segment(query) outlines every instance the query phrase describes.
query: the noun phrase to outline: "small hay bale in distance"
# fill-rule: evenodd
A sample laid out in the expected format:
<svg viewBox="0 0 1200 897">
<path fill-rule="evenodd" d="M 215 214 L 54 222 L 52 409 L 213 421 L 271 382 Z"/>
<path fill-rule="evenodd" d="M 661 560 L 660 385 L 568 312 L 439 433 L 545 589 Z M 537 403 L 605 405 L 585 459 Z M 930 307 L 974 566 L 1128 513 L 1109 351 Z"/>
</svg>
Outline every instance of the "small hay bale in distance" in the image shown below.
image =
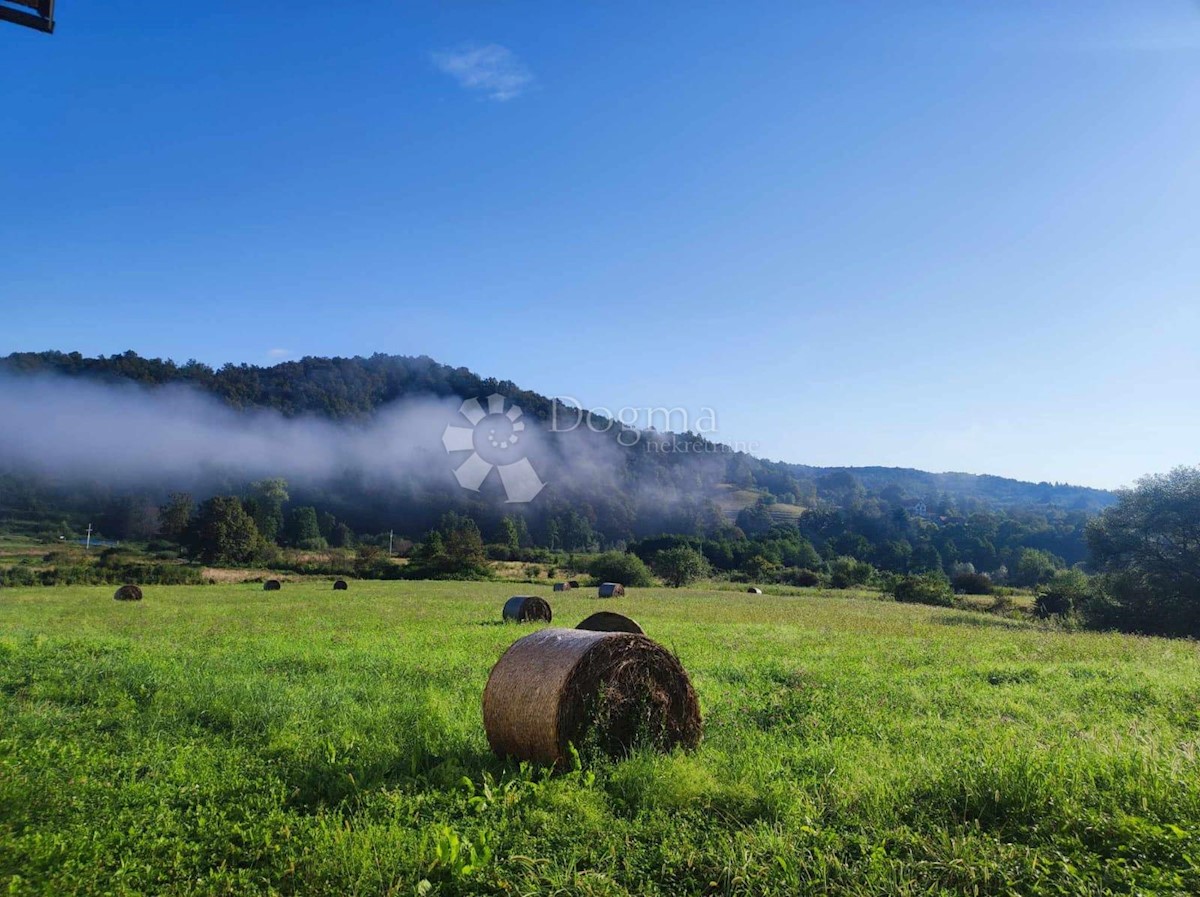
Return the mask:
<svg viewBox="0 0 1200 897">
<path fill-rule="evenodd" d="M 553 591 L 558 592 L 563 592 L 571 590 L 573 587 L 568 583 L 564 582 L 554 583 Z"/>
<path fill-rule="evenodd" d="M 517 640 L 492 668 L 483 696 L 483 717 L 489 744 L 496 755 L 562 767 L 570 755 L 569 744 L 583 750 L 594 748 L 610 756 L 624 756 L 637 745 L 648 744 L 665 751 L 677 746 L 693 749 L 701 739 L 702 723 L 697 697 L 684 668 L 673 654 L 644 635 L 547 628 Z"/>
<path fill-rule="evenodd" d="M 344 591 L 348 590 L 348 585 L 346 581 L 339 579 L 334 582 L 333 586 L 333 590 L 338 591 Z"/>
<path fill-rule="evenodd" d="M 644 635 L 644 629 L 634 620 L 621 614 L 609 611 L 600 611 L 589 616 L 578 624 L 575 628 L 581 630 L 604 632 L 620 632 Z"/>
<path fill-rule="evenodd" d="M 569 580 L 567 583 L 568 586 L 573 589 L 577 589 L 581 587 L 577 580 Z"/>
<path fill-rule="evenodd" d="M 747 589 L 747 593 L 750 594 L 760 595 L 763 594 L 762 590 L 756 587 L 751 587 Z"/>
<path fill-rule="evenodd" d="M 551 622 L 552 612 L 550 604 L 542 598 L 535 596 L 514 596 L 507 600 L 503 608 L 503 619 L 507 622 L 516 622 L 520 623 L 540 621 Z"/>
<path fill-rule="evenodd" d="M 127 584 L 117 589 L 113 596 L 114 600 L 123 601 L 139 601 L 143 599 L 143 595 L 142 591 L 138 586 L 131 584 Z"/>
<path fill-rule="evenodd" d="M 623 597 L 625 594 L 625 589 L 623 585 L 619 583 L 609 583 L 603 583 L 599 586 L 598 595 L 601 598 Z"/>
<path fill-rule="evenodd" d="M 264 591 L 277 591 L 281 590 L 282 586 L 281 582 L 276 579 L 270 579 L 265 581 L 263 587 Z"/>
</svg>

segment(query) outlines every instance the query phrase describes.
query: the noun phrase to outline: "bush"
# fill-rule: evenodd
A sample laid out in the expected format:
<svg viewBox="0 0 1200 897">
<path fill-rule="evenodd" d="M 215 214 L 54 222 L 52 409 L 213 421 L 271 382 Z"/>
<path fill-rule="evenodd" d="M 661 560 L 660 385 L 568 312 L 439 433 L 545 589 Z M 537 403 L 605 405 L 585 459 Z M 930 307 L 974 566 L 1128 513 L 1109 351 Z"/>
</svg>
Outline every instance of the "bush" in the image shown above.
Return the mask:
<svg viewBox="0 0 1200 897">
<path fill-rule="evenodd" d="M 1039 588 L 1036 595 L 1034 610 L 1035 615 L 1044 618 L 1054 616 L 1068 616 L 1086 609 L 1091 595 L 1091 585 L 1087 576 L 1079 570 L 1071 569 L 1056 572 L 1046 584 Z"/>
<path fill-rule="evenodd" d="M 618 552 L 607 552 L 594 557 L 586 567 L 587 572 L 598 582 L 615 582 L 630 587 L 645 587 L 654 585 L 654 580 L 649 569 L 639 557 L 633 554 Z"/>
<path fill-rule="evenodd" d="M 848 556 L 842 556 L 834 560 L 831 565 L 830 585 L 836 589 L 844 589 L 868 584 L 875 572 L 874 567 L 868 563 Z"/>
<path fill-rule="evenodd" d="M 801 568 L 786 568 L 780 575 L 779 580 L 786 584 L 801 587 L 820 587 L 823 581 L 821 575 L 812 570 Z"/>
<path fill-rule="evenodd" d="M 654 570 L 668 586 L 681 587 L 709 575 L 711 570 L 705 557 L 693 548 L 681 546 L 660 551 L 654 556 Z"/>
<path fill-rule="evenodd" d="M 923 604 L 935 606 L 950 607 L 954 605 L 953 594 L 947 581 L 942 577 L 931 574 L 905 576 L 898 580 L 893 588 L 893 594 L 897 602 Z"/>
<path fill-rule="evenodd" d="M 957 593 L 973 595 L 988 595 L 993 593 L 993 585 L 991 579 L 985 574 L 970 572 L 963 572 L 954 576 L 952 582 L 953 590 Z"/>
<path fill-rule="evenodd" d="M 7 571 L 0 571 L 0 585 L 11 586 L 31 586 L 106 585 L 136 583 L 144 585 L 187 585 L 203 583 L 199 567 L 177 564 L 147 564 L 135 563 L 107 564 L 79 563 L 52 567 L 38 572 L 25 567 L 15 567 Z"/>
</svg>

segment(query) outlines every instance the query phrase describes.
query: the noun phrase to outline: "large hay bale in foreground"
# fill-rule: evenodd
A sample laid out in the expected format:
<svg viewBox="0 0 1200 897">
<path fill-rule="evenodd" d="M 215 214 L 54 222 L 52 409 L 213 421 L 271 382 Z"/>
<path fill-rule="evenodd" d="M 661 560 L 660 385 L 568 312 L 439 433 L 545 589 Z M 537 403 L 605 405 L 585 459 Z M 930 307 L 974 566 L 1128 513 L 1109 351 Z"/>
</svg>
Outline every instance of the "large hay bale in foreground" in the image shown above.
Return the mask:
<svg viewBox="0 0 1200 897">
<path fill-rule="evenodd" d="M 610 756 L 623 756 L 637 745 L 648 744 L 665 751 L 677 746 L 693 748 L 701 741 L 702 723 L 697 698 L 684 668 L 673 654 L 644 635 L 547 628 L 515 641 L 492 669 L 483 697 L 483 718 L 490 747 L 500 756 L 561 766 L 569 756 L 568 744 L 586 752 L 595 749 Z"/>
<path fill-rule="evenodd" d="M 598 596 L 601 598 L 624 597 L 625 593 L 625 589 L 623 585 L 619 583 L 609 583 L 602 583 L 599 587 Z"/>
<path fill-rule="evenodd" d="M 143 594 L 141 589 L 137 585 L 128 584 L 117 589 L 114 595 L 114 600 L 123 601 L 139 601 L 143 599 Z"/>
<path fill-rule="evenodd" d="M 537 621 L 552 622 L 552 612 L 550 604 L 542 598 L 535 596 L 512 596 L 505 604 L 503 608 L 503 620 L 511 622 L 530 622 Z"/>
<path fill-rule="evenodd" d="M 264 591 L 280 591 L 282 587 L 281 581 L 275 579 L 265 580 L 263 587 Z"/>
<path fill-rule="evenodd" d="M 637 634 L 645 634 L 643 628 L 635 621 L 628 617 L 621 614 L 609 611 L 600 611 L 589 616 L 574 627 L 578 630 L 586 630 L 604 632 L 621 632 Z"/>
<path fill-rule="evenodd" d="M 346 581 L 339 579 L 334 582 L 333 586 L 333 590 L 338 591 L 343 591 L 348 590 L 348 585 Z"/>
</svg>

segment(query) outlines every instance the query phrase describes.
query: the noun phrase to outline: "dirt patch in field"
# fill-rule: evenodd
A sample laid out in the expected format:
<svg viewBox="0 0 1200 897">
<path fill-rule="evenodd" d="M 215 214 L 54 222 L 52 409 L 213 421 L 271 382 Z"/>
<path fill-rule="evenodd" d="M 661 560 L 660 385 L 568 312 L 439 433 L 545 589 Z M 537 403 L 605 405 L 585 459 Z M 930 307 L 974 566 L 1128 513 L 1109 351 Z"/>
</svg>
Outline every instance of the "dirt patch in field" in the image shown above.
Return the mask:
<svg viewBox="0 0 1200 897">
<path fill-rule="evenodd" d="M 280 576 L 269 570 L 263 569 L 234 569 L 212 568 L 204 567 L 201 572 L 202 578 L 219 583 L 240 583 L 250 581 L 258 581 L 273 578 L 283 581 L 295 581 L 285 576 Z"/>
</svg>

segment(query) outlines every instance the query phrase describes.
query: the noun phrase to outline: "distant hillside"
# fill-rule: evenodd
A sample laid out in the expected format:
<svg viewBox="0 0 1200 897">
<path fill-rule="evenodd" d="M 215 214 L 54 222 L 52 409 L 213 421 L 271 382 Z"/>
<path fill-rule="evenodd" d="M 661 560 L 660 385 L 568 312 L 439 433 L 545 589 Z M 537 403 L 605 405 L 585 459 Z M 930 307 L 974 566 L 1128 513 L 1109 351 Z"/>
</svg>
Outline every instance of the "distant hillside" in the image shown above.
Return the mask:
<svg viewBox="0 0 1200 897">
<path fill-rule="evenodd" d="M 797 476 L 820 478 L 839 473 L 853 475 L 869 492 L 878 492 L 891 487 L 897 487 L 908 495 L 924 497 L 945 494 L 959 500 L 966 499 L 976 500 L 997 508 L 1052 506 L 1077 510 L 1100 510 L 1116 501 L 1115 495 L 1112 491 L 1060 483 L 1034 483 L 986 474 L 980 475 L 956 472 L 935 473 L 906 468 L 876 467 L 816 467 L 804 465 L 791 465 Z"/>
<path fill-rule="evenodd" d="M 133 382 L 150 387 L 186 383 L 219 398 L 234 409 L 272 408 L 289 417 L 308 414 L 344 421 L 365 421 L 382 407 L 401 399 L 422 396 L 466 398 L 500 392 L 519 404 L 532 419 L 545 423 L 550 419 L 551 399 L 516 386 L 512 381 L 483 377 L 467 369 L 442 365 L 430 358 L 376 354 L 369 357 L 338 358 L 310 357 L 267 367 L 228 364 L 216 369 L 194 361 L 183 363 L 142 357 L 132 351 L 105 358 L 52 351 L 12 354 L 0 360 L 0 373 L 19 375 L 48 374 L 105 382 Z M 853 499 L 856 487 L 844 478 L 851 477 L 866 494 L 884 494 L 896 503 L 919 500 L 954 504 L 961 513 L 986 508 L 1048 507 L 1093 512 L 1114 502 L 1112 492 L 1067 484 L 1031 483 L 995 476 L 958 473 L 932 473 L 913 469 L 877 467 L 819 467 L 760 459 L 741 453 L 658 453 L 625 450 L 627 473 L 633 480 L 703 493 L 694 497 L 712 499 L 727 514 L 739 504 L 729 496 L 741 488 L 743 497 L 767 493 L 781 505 L 772 513 L 780 522 L 799 513 L 800 509 L 820 499 L 840 504 Z M 619 427 L 603 434 L 582 433 L 584 437 L 614 445 Z M 667 437 L 711 444 L 695 436 Z"/>
</svg>

